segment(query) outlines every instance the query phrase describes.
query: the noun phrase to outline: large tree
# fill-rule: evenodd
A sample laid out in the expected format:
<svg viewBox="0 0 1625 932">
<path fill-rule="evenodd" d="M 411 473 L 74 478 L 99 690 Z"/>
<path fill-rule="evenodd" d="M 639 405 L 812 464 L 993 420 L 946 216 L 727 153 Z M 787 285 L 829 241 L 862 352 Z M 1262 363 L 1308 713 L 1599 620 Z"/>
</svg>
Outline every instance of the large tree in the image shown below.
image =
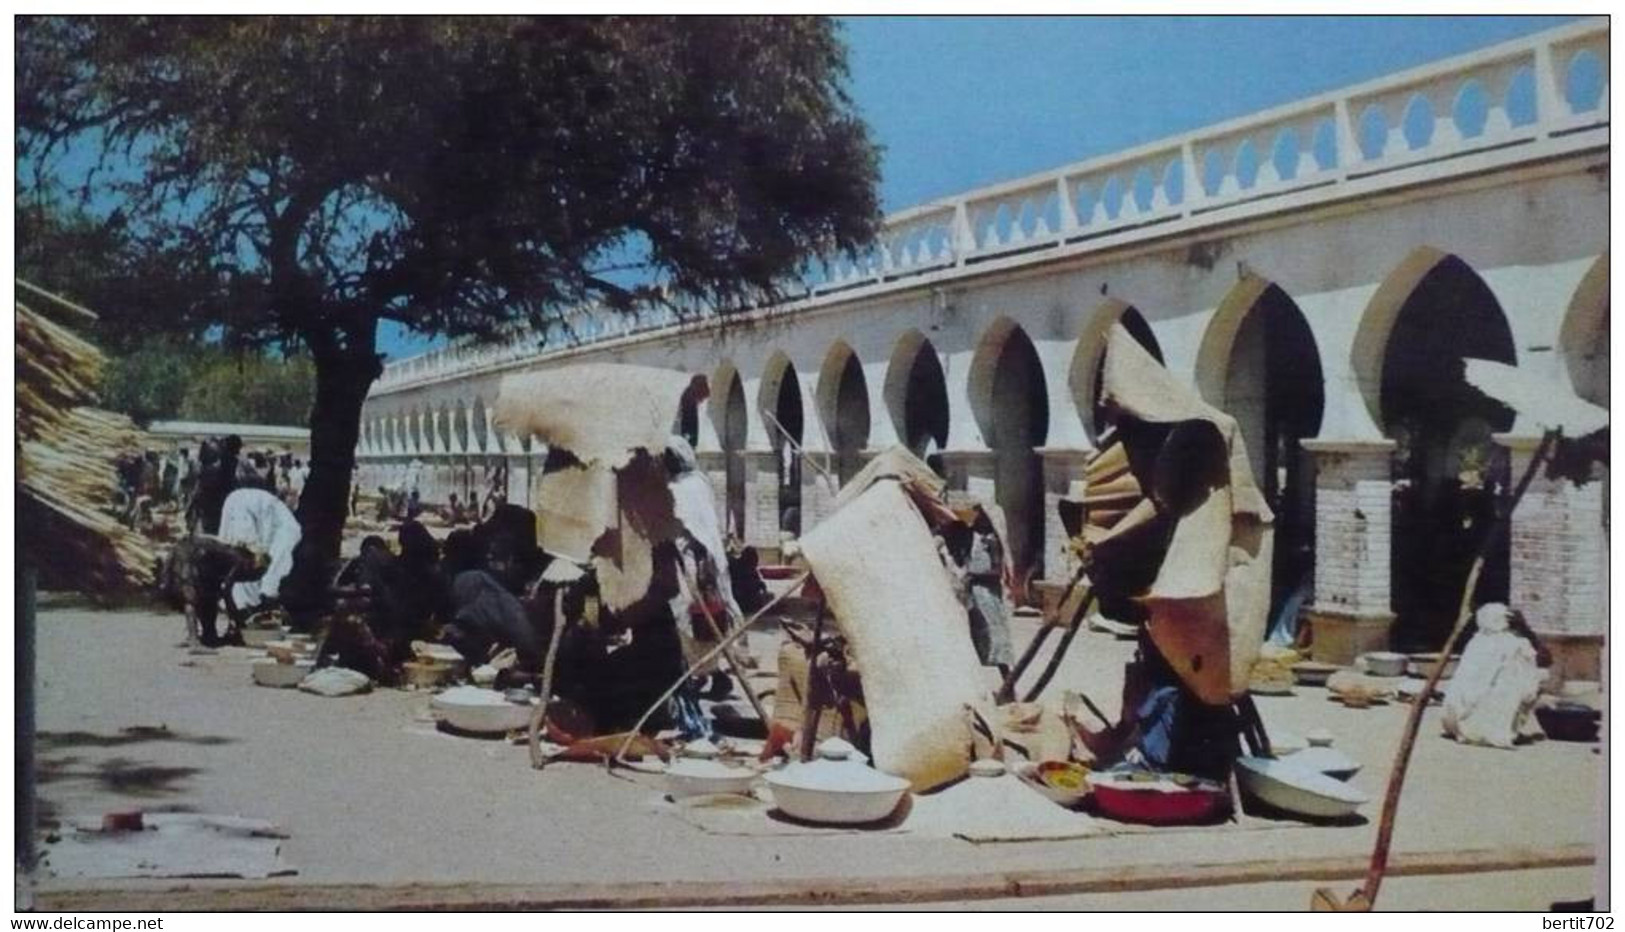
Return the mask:
<svg viewBox="0 0 1625 932">
<path fill-rule="evenodd" d="M 721 312 L 772 298 L 811 255 L 861 249 L 876 233 L 878 153 L 845 93 L 845 51 L 831 22 L 817 18 L 51 18 L 18 22 L 19 186 L 64 180 L 201 284 L 163 323 L 184 330 L 206 325 L 238 344 L 298 344 L 316 361 L 311 474 L 299 508 L 307 539 L 296 573 L 306 579 L 337 556 L 362 402 L 382 367 L 375 345 L 380 321 L 391 320 L 423 333 L 490 336 L 518 323 L 542 324 L 563 308 L 591 302 L 615 313 L 660 300 Z"/>
</svg>

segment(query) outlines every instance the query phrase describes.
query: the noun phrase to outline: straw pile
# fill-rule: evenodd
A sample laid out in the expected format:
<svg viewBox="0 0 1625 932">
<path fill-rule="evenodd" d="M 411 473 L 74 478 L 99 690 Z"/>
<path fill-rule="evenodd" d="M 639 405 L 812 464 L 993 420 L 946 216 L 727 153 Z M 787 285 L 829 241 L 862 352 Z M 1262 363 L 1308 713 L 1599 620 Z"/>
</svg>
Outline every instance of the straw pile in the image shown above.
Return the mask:
<svg viewBox="0 0 1625 932">
<path fill-rule="evenodd" d="M 16 420 L 18 424 L 20 489 L 25 525 L 38 541 L 32 549 L 45 586 L 103 593 L 151 583 L 156 553 L 147 539 L 119 523 L 116 517 L 118 483 L 114 463 L 119 454 L 140 452 L 144 436 L 128 418 L 92 407 L 105 359 L 92 344 L 23 305 L 16 304 Z"/>
<path fill-rule="evenodd" d="M 104 359 L 96 347 L 62 326 L 18 303 L 16 307 L 16 413 L 19 436 L 23 441 L 39 439 L 45 426 L 62 418 L 67 410 L 93 402 L 103 373 Z"/>
</svg>

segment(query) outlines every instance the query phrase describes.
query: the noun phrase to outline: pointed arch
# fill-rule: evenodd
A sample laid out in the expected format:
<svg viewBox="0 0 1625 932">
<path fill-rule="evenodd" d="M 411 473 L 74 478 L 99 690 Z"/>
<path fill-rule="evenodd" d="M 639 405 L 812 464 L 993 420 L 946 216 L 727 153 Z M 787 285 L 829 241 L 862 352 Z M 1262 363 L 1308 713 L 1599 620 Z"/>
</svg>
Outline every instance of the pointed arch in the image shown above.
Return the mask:
<svg viewBox="0 0 1625 932">
<path fill-rule="evenodd" d="M 759 388 L 757 403 L 759 410 L 779 421 L 781 426 L 798 444 L 802 442 L 803 415 L 799 381 L 792 363 L 784 351 L 776 349 L 765 365 Z M 776 450 L 780 447 L 785 437 L 770 422 L 767 426 L 771 446 Z M 793 413 L 792 423 L 785 423 L 786 419 L 780 416 L 780 410 Z"/>
<path fill-rule="evenodd" d="M 1467 357 L 1516 364 L 1515 338 L 1494 293 L 1468 264 L 1456 256 L 1428 247 L 1411 254 L 1378 289 L 1356 333 L 1356 351 L 1368 355 L 1356 356 L 1358 380 L 1384 434 L 1396 442 L 1391 468 L 1398 482 L 1393 499 L 1391 542 L 1392 605 L 1396 615 L 1396 649 L 1432 649 L 1442 642 L 1452 623 L 1469 561 L 1460 558 L 1479 549 L 1494 504 L 1496 448 L 1492 437 L 1513 427 L 1513 412 L 1467 385 L 1464 372 Z M 1481 601 L 1505 600 L 1511 555 L 1504 539 L 1487 555 L 1476 593 Z"/>
<path fill-rule="evenodd" d="M 1199 393 L 1209 403 L 1222 408 L 1236 337 L 1244 321 L 1271 285 L 1269 280 L 1248 272 L 1232 287 L 1213 314 L 1204 332 L 1198 351 L 1195 378 Z"/>
<path fill-rule="evenodd" d="M 867 446 L 871 428 L 869 391 L 861 360 L 846 341 L 838 340 L 829 350 L 820 369 L 816 390 L 818 414 L 828 434 L 835 458 L 837 478 L 843 483 L 854 475 L 861 466 L 861 452 Z"/>
<path fill-rule="evenodd" d="M 883 397 L 897 437 L 917 455 L 924 455 L 933 441 L 939 450 L 947 445 L 951 413 L 945 374 L 935 347 L 919 329 L 909 329 L 898 338 L 889 357 L 883 389 Z"/>
<path fill-rule="evenodd" d="M 1001 316 L 985 332 L 972 359 L 969 385 L 973 415 L 991 452 L 995 500 L 1005 513 L 1010 562 L 1017 579 L 1042 576 L 1044 554 L 1044 488 L 1042 460 L 1037 451 L 1047 439 L 1049 416 L 1048 393 L 1040 357 L 1028 333 L 1010 318 Z"/>
<path fill-rule="evenodd" d="M 727 531 L 739 538 L 745 538 L 746 516 L 746 469 L 745 454 L 749 440 L 749 413 L 742 380 L 735 364 L 726 358 L 717 367 L 713 375 L 713 396 L 709 411 L 723 456 L 724 468 L 724 511 Z"/>
<path fill-rule="evenodd" d="M 1609 404 L 1609 335 L 1610 311 L 1608 254 L 1604 253 L 1592 265 L 1578 287 L 1565 315 L 1560 335 L 1560 349 L 1566 374 L 1576 395 L 1606 408 Z"/>
<path fill-rule="evenodd" d="M 1136 341 L 1160 362 L 1164 361 L 1162 349 L 1149 324 L 1137 308 L 1119 299 L 1111 298 L 1096 307 L 1078 339 L 1068 374 L 1068 384 L 1087 435 L 1095 441 L 1103 427 L 1098 404 L 1108 335 L 1115 324 L 1122 323 Z"/>
</svg>

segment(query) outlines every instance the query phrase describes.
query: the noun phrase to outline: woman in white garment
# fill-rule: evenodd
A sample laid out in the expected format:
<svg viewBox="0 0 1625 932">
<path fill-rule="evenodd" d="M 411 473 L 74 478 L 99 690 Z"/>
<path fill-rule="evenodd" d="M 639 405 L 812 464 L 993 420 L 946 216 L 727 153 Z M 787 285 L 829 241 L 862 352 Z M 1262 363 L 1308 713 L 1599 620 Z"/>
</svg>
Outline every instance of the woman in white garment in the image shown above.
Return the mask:
<svg viewBox="0 0 1625 932">
<path fill-rule="evenodd" d="M 278 597 L 281 583 L 292 569 L 294 550 L 301 537 L 301 527 L 294 513 L 272 493 L 258 488 L 242 488 L 234 491 L 225 499 L 218 537 L 228 545 L 245 547 L 267 556 L 268 567 L 258 580 L 233 584 L 230 600 L 239 611 L 248 611 L 260 607 L 264 602 Z"/>
</svg>

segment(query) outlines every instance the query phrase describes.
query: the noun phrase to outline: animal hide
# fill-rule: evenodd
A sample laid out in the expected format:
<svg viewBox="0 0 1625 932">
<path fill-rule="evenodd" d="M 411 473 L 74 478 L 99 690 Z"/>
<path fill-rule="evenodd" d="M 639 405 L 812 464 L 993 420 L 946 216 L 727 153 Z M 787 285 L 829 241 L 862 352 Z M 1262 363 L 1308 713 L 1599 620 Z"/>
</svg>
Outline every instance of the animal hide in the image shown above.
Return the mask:
<svg viewBox="0 0 1625 932">
<path fill-rule="evenodd" d="M 568 450 L 583 463 L 618 467 L 627 463 L 638 450 L 663 451 L 685 399 L 697 404 L 709 394 L 705 377 L 672 370 L 617 364 L 588 364 L 507 375 L 502 381 L 493 417 L 498 429 L 537 438 L 549 446 Z"/>
<path fill-rule="evenodd" d="M 1118 324 L 1109 335 L 1103 374 L 1102 402 L 1121 418 L 1169 428 L 1149 473 L 1128 482 L 1121 469 L 1110 471 L 1127 492 L 1144 487 L 1149 497 L 1129 506 L 1130 498 L 1095 493 L 1116 523 L 1090 541 L 1096 545 L 1131 533 L 1156 517 L 1174 521 L 1163 557 L 1141 599 L 1148 611 L 1147 632 L 1188 688 L 1206 703 L 1220 705 L 1246 692 L 1267 621 L 1273 541 L 1273 514 L 1253 481 L 1247 451 L 1234 419 L 1207 404 L 1182 385 Z M 1122 456 L 1122 450 L 1110 449 L 1101 455 Z"/>
<path fill-rule="evenodd" d="M 994 706 L 970 639 L 967 611 L 954 594 L 952 582 L 937 553 L 935 538 L 897 480 L 881 480 L 871 486 L 800 539 L 801 548 L 861 674 L 875 767 L 908 779 L 918 792 L 963 776 L 970 762 L 974 737 L 965 715 L 967 705 L 988 716 Z"/>
</svg>

